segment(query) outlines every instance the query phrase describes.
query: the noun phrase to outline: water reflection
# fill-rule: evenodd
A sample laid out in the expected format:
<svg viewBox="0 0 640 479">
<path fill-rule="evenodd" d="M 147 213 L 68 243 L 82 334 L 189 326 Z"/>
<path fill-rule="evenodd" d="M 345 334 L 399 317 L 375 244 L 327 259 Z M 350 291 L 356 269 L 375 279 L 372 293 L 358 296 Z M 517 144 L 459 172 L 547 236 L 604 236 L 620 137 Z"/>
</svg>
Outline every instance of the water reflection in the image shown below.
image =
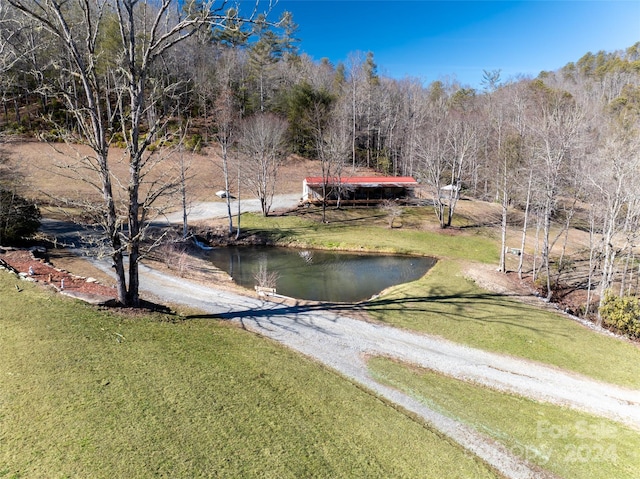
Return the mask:
<svg viewBox="0 0 640 479">
<path fill-rule="evenodd" d="M 315 250 L 301 250 L 271 247 L 231 247 L 215 249 L 209 252 L 209 257 L 215 266 L 229 273 L 236 283 L 251 289 L 257 284 L 255 278 L 262 264 L 262 269 L 277 276 L 277 292 L 283 295 L 301 299 L 335 302 L 353 302 L 365 300 L 391 286 L 416 280 L 424 275 L 435 263 L 434 258 L 391 255 L 363 254 Z"/>
</svg>

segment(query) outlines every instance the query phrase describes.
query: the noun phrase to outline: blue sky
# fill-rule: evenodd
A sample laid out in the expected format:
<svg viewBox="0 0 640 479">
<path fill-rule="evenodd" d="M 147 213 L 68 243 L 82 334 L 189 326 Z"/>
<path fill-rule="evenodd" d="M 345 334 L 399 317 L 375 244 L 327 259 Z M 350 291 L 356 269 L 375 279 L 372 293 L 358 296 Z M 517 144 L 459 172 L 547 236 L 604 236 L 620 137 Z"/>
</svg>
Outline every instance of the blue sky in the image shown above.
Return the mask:
<svg viewBox="0 0 640 479">
<path fill-rule="evenodd" d="M 380 74 L 394 78 L 415 77 L 426 83 L 454 77 L 464 85 L 479 88 L 484 70 L 501 70 L 501 79 L 506 80 L 520 74 L 535 76 L 542 70 L 555 70 L 589 52 L 625 49 L 640 40 L 640 0 L 574 1 L 503 1 L 353 0 L 342 1 L 324 0 L 279 0 L 277 11 L 285 9 L 293 13 L 294 20 L 299 26 L 300 50 L 316 60 L 326 57 L 334 64 L 346 61 L 351 53 L 372 51 Z"/>
</svg>

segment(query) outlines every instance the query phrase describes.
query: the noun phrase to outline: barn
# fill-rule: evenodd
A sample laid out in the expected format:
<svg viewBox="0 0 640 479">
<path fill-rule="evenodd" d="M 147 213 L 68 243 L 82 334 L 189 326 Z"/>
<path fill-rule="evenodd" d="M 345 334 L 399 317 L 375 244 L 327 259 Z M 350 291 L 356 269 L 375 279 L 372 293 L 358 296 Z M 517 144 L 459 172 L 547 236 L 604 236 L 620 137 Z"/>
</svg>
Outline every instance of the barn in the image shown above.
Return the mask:
<svg viewBox="0 0 640 479">
<path fill-rule="evenodd" d="M 377 204 L 385 200 L 391 200 L 395 199 L 406 200 L 414 196 L 415 189 L 419 185 L 413 177 L 332 177 L 326 183 L 327 203 L 337 203 L 339 198 L 341 204 L 362 205 Z M 303 192 L 302 201 L 306 203 L 321 204 L 323 197 L 323 177 L 306 177 L 303 182 Z"/>
</svg>

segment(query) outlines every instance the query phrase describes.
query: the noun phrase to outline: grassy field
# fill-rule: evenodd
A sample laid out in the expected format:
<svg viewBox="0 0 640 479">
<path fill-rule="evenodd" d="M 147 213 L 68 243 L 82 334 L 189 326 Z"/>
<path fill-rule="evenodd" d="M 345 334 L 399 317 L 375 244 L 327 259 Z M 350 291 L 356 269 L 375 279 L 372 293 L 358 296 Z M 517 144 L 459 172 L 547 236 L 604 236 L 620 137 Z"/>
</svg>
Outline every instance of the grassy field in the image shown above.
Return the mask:
<svg viewBox="0 0 640 479">
<path fill-rule="evenodd" d="M 402 477 L 431 478 L 450 477 L 471 478 L 496 477 L 483 463 L 405 414 L 334 373 L 271 342 L 232 325 L 208 320 L 185 320 L 170 314 L 125 316 L 115 312 L 100 311 L 70 299 L 63 298 L 23 282 L 17 292 L 15 276 L 1 272 L 0 285 L 0 478 L 128 477 L 305 478 Z"/>
<path fill-rule="evenodd" d="M 640 389 L 640 378 L 635 367 L 640 363 L 640 349 L 633 343 L 596 333 L 562 315 L 523 303 L 508 296 L 487 292 L 461 274 L 458 262 L 444 260 L 437 263 L 422 280 L 395 287 L 368 306 L 368 310 L 374 318 L 392 325 L 438 335 L 453 341 L 488 350 L 507 354 L 549 364 L 604 381 Z"/>
<path fill-rule="evenodd" d="M 473 228 L 455 235 L 411 228 L 387 229 L 383 216 L 368 210 L 357 210 L 349 212 L 331 212 L 331 222 L 325 225 L 312 218 L 293 216 L 265 218 L 254 215 L 243 215 L 244 227 L 267 235 L 282 244 L 314 246 L 324 248 L 363 249 L 434 256 L 441 260 L 420 280 L 392 288 L 375 300 L 367 304 L 367 310 L 374 319 L 396 326 L 429 333 L 471 346 L 546 363 L 604 381 L 636 388 L 640 388 L 640 379 L 635 370 L 640 361 L 640 349 L 634 343 L 598 334 L 563 316 L 519 301 L 508 296 L 488 292 L 461 275 L 459 263 L 470 260 L 497 264 L 499 254 L 496 240 L 482 228 Z M 411 225 L 430 212 L 426 209 L 412 209 L 406 222 Z"/>
<path fill-rule="evenodd" d="M 403 391 L 436 410 L 474 428 L 498 441 L 514 454 L 530 461 L 564 478 L 616 479 L 631 479 L 639 477 L 637 467 L 640 462 L 640 432 L 625 427 L 619 423 L 568 409 L 537 402 L 510 394 L 506 394 L 440 375 L 435 372 L 377 357 L 370 360 L 369 366 L 375 379 Z"/>
<path fill-rule="evenodd" d="M 263 217 L 256 214 L 243 214 L 240 225 L 247 230 L 266 236 L 281 244 L 292 246 L 303 245 L 309 247 L 352 250 L 364 249 L 374 251 L 402 254 L 412 254 L 477 261 L 486 263 L 497 262 L 499 258 L 499 249 L 494 241 L 484 229 L 470 229 L 468 234 L 449 234 L 440 230 L 422 229 L 425 225 L 431 227 L 433 214 L 431 208 L 416 208 L 408 210 L 402 219 L 406 227 L 388 229 L 385 215 L 374 209 L 328 210 L 329 222 L 325 224 L 320 221 L 316 208 L 284 216 Z"/>
</svg>

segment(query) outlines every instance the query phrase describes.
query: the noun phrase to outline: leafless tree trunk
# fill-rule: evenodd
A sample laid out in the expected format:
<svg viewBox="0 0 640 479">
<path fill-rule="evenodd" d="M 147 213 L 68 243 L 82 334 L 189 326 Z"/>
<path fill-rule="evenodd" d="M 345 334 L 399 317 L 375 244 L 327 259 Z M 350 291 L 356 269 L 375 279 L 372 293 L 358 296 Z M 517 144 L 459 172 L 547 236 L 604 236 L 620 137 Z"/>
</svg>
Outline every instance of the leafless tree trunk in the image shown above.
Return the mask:
<svg viewBox="0 0 640 479">
<path fill-rule="evenodd" d="M 73 115 L 84 140 L 94 152 L 93 158 L 85 158 L 92 170 L 98 174 L 104 206 L 103 227 L 110 244 L 111 255 L 117 277 L 118 300 L 128 306 L 139 306 L 139 286 L 138 263 L 141 257 L 141 243 L 145 236 L 144 226 L 156 200 L 170 188 L 168 183 L 151 182 L 154 189 L 141 201 L 140 186 L 146 175 L 145 168 L 152 168 L 156 163 L 147 152 L 160 126 L 159 120 L 147 125 L 147 131 L 142 135 L 141 128 L 149 112 L 155 111 L 153 89 L 149 81 L 153 66 L 161 56 L 194 33 L 203 25 L 223 24 L 227 16 L 217 13 L 212 1 L 198 2 L 190 0 L 181 4 L 178 10 L 176 0 L 145 1 L 135 0 L 109 0 L 95 2 L 52 0 L 44 3 L 37 0 L 5 0 L 12 6 L 34 21 L 57 41 L 60 48 L 56 62 L 63 72 L 69 72 L 79 88 L 78 95 L 68 90 L 56 92 L 64 98 L 68 109 Z M 130 177 L 126 183 L 126 228 L 121 228 L 121 217 L 117 211 L 108 156 L 114 118 L 107 115 L 111 95 L 117 95 L 118 99 L 121 130 L 126 142 Z M 117 17 L 118 37 L 111 36 L 116 45 L 114 53 L 121 62 L 116 64 L 115 57 L 105 58 L 101 42 L 113 18 L 112 13 Z M 100 71 L 114 67 L 118 70 L 116 90 L 108 93 Z M 128 279 L 125 272 L 124 251 L 128 253 Z"/>
<path fill-rule="evenodd" d="M 441 84 L 437 83 L 432 85 L 427 97 L 424 98 L 426 111 L 424 115 L 422 124 L 418 125 L 418 135 L 415 139 L 415 155 L 419 162 L 418 171 L 418 176 L 421 181 L 430 188 L 432 196 L 434 209 L 441 228 L 446 228 L 444 191 L 443 190 L 447 164 L 448 147 L 447 138 L 447 96 Z"/>
<path fill-rule="evenodd" d="M 326 208 L 327 200 L 330 194 L 337 194 L 337 205 L 339 205 L 340 197 L 343 193 L 342 180 L 342 170 L 349 156 L 349 144 L 350 136 L 346 127 L 345 117 L 334 109 L 328 117 L 320 133 L 319 144 L 319 157 L 321 164 L 321 170 L 323 181 L 323 205 L 322 220 L 326 223 Z"/>
<path fill-rule="evenodd" d="M 599 153 L 599 160 L 590 177 L 592 187 L 599 196 L 595 199 L 603 206 L 602 243 L 603 247 L 600 289 L 600 301 L 602 301 L 605 292 L 612 287 L 616 273 L 616 258 L 629 244 L 629 237 L 625 237 L 627 232 L 631 232 L 631 243 L 637 232 L 637 219 L 640 214 L 639 207 L 640 189 L 638 185 L 640 165 L 640 142 L 637 137 L 625 129 L 612 124 Z M 598 316 L 598 325 L 603 319 Z"/>
<path fill-rule="evenodd" d="M 229 161 L 229 149 L 233 141 L 232 136 L 235 132 L 238 113 L 234 104 L 233 94 L 230 88 L 225 85 L 219 95 L 216 101 L 215 110 L 217 130 L 215 135 L 220 148 L 223 167 L 223 174 L 225 185 L 225 197 L 226 201 L 229 226 L 228 231 L 229 236 L 233 233 L 233 217 L 231 207 L 230 180 Z"/>
<path fill-rule="evenodd" d="M 348 191 L 349 187 L 344 185 L 342 179 L 347 164 L 349 153 L 349 145 L 351 138 L 348 128 L 349 120 L 349 115 L 342 103 L 336 103 L 333 108 L 327 125 L 323 142 L 323 159 L 320 161 L 328 161 L 333 183 L 333 188 L 336 195 L 336 209 L 341 208 L 341 204 L 343 197 Z"/>
<path fill-rule="evenodd" d="M 246 169 L 245 181 L 260 201 L 263 216 L 268 216 L 275 192 L 278 172 L 284 157 L 284 138 L 288 123 L 274 115 L 260 113 L 246 119 L 243 124 L 241 137 L 239 143 L 239 148 L 246 157 L 245 163 Z"/>
<path fill-rule="evenodd" d="M 532 279 L 535 283 L 539 275 L 537 263 L 540 253 L 540 232 L 542 225 L 542 219 L 541 208 L 537 205 L 535 210 L 536 222 L 536 228 L 534 250 L 532 264 Z"/>
<path fill-rule="evenodd" d="M 358 111 L 359 81 L 362 59 L 356 54 L 350 56 L 349 60 L 350 66 L 350 73 L 349 78 L 351 102 L 351 146 L 352 168 L 355 172 L 356 166 L 356 161 L 357 157 L 356 153 L 357 131 Z"/>
<path fill-rule="evenodd" d="M 185 157 L 185 153 L 184 142 L 188 126 L 186 126 L 180 140 L 180 144 L 178 149 L 179 190 L 183 220 L 183 230 L 182 235 L 183 239 L 187 238 L 189 233 L 188 230 L 188 217 L 190 206 L 187 188 L 187 181 L 192 177 L 189 173 L 191 165 L 191 160 L 186 158 Z"/>
<path fill-rule="evenodd" d="M 240 237 L 241 231 L 241 160 L 238 154 L 237 163 L 237 217 L 236 234 L 235 238 L 237 241 Z"/>
<path fill-rule="evenodd" d="M 565 262 L 565 257 L 571 223 L 575 213 L 575 207 L 578 199 L 577 197 L 578 191 L 574 191 L 576 195 L 573 200 L 571 207 L 565 212 L 566 214 L 565 222 L 562 229 L 558 234 L 552 243 L 551 247 L 552 249 L 558 239 L 562 236 L 563 238 L 562 246 L 557 265 L 557 271 L 555 283 L 556 285 L 560 284 L 561 277 L 566 265 Z M 582 180 L 579 179 L 578 182 Z"/>
<path fill-rule="evenodd" d="M 521 240 L 521 247 L 520 249 L 521 253 L 519 258 L 518 269 L 518 275 L 519 279 L 522 279 L 522 274 L 525 250 L 526 245 L 527 231 L 531 201 L 532 187 L 533 174 L 533 170 L 530 170 L 529 175 L 529 179 L 527 185 L 527 192 L 526 197 L 523 224 Z"/>
<path fill-rule="evenodd" d="M 633 270 L 630 266 L 634 255 L 633 252 L 638 244 L 638 237 L 640 234 L 640 189 L 636 186 L 635 191 L 630 191 L 629 198 L 626 204 L 626 216 L 623 229 L 625 237 L 625 243 L 622 249 L 625 254 L 624 266 L 621 275 L 620 296 L 628 295 L 627 284 L 629 284 L 629 292 L 630 290 L 631 280 L 626 280 L 629 273 L 633 274 Z"/>
<path fill-rule="evenodd" d="M 443 196 L 443 184 L 442 179 L 445 169 L 444 153 L 441 147 L 441 138 L 422 137 L 418 146 L 417 154 L 421 161 L 421 179 L 431 188 L 434 209 L 441 228 L 446 227 L 445 216 L 445 202 Z"/>
<path fill-rule="evenodd" d="M 593 288 L 593 276 L 595 271 L 596 255 L 596 250 L 597 246 L 595 240 L 596 230 L 595 211 L 595 205 L 590 205 L 589 218 L 589 268 L 587 282 L 587 296 L 585 306 L 585 316 L 589 315 L 591 307 Z"/>
<path fill-rule="evenodd" d="M 583 110 L 572 97 L 564 92 L 541 88 L 538 94 L 537 114 L 532 120 L 530 128 L 534 135 L 538 146 L 537 151 L 538 158 L 543 168 L 544 187 L 543 202 L 543 237 L 542 258 L 546 276 L 547 300 L 551 299 L 553 292 L 551 282 L 551 270 L 550 266 L 551 244 L 550 240 L 551 228 L 551 220 L 554 213 L 562 175 L 567 169 L 575 151 L 575 146 L 579 139 L 584 118 Z"/>
<path fill-rule="evenodd" d="M 507 233 L 509 208 L 513 198 L 517 195 L 518 178 L 525 172 L 525 120 L 526 104 L 522 89 L 515 85 L 507 85 L 498 92 L 496 90 L 499 79 L 499 71 L 485 72 L 488 85 L 488 110 L 491 138 L 487 139 L 486 144 L 487 148 L 495 148 L 495 153 L 497 157 L 498 177 L 501 184 L 497 190 L 500 197 L 501 209 L 501 255 L 499 267 L 499 271 L 506 272 Z M 524 253 L 524 244 L 521 244 L 518 270 L 521 277 L 522 264 Z M 528 210 L 531 190 L 531 177 L 525 203 L 525 210 Z M 526 224 L 528 211 L 525 211 L 525 230 L 522 241 L 526 240 Z M 485 169 L 490 170 L 487 164 Z"/>
<path fill-rule="evenodd" d="M 186 165 L 182 156 L 180 164 L 180 186 L 181 202 L 183 217 L 183 230 L 182 235 L 185 240 L 188 236 L 188 206 L 187 199 L 186 176 Z"/>
<path fill-rule="evenodd" d="M 502 190 L 501 213 L 501 251 L 498 270 L 501 272 L 506 272 L 506 259 L 507 237 L 507 227 L 508 205 L 509 198 L 507 192 L 507 176 L 505 171 L 502 180 Z M 504 168 L 506 171 L 506 160 L 505 162 Z"/>
<path fill-rule="evenodd" d="M 451 162 L 449 166 L 451 177 L 450 188 L 448 192 L 448 203 L 446 224 L 447 228 L 451 226 L 456 206 L 460 196 L 460 190 L 462 186 L 462 175 L 463 171 L 466 166 L 475 144 L 476 139 L 475 130 L 471 122 L 464 120 L 460 122 L 456 121 L 450 130 L 448 135 L 447 140 L 449 146 Z"/>
</svg>

